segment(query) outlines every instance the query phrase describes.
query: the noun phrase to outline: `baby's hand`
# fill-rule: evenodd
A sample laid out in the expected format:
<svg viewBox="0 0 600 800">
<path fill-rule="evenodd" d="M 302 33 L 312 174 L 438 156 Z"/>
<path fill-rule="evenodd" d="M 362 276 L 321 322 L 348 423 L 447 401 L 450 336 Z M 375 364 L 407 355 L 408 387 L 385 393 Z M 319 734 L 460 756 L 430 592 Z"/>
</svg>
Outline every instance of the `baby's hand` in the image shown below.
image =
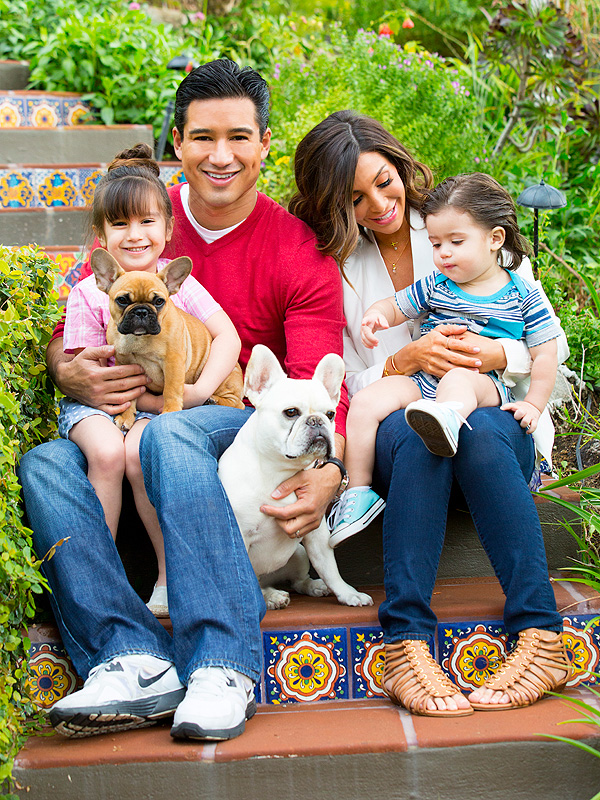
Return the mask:
<svg viewBox="0 0 600 800">
<path fill-rule="evenodd" d="M 505 404 L 501 406 L 501 410 L 506 410 L 512 412 L 516 420 L 520 422 L 521 427 L 525 428 L 528 434 L 532 434 L 536 429 L 541 412 L 537 407 L 524 400 Z"/>
<path fill-rule="evenodd" d="M 378 338 L 374 335 L 375 331 L 389 329 L 389 324 L 385 316 L 379 312 L 367 312 L 363 318 L 360 332 L 361 340 L 364 346 L 371 349 L 379 345 Z"/>
</svg>

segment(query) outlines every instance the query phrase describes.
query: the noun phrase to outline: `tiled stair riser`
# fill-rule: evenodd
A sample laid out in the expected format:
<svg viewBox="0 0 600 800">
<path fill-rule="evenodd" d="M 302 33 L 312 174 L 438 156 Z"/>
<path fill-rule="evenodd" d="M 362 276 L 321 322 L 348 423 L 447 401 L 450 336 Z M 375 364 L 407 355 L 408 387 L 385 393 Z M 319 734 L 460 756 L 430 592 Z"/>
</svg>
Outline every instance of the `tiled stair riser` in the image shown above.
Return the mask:
<svg viewBox="0 0 600 800">
<path fill-rule="evenodd" d="M 36 166 L 19 165 L 13 167 L 5 165 L 0 166 L 0 209 L 31 209 L 65 207 L 83 208 L 91 204 L 95 188 L 105 171 L 105 166 L 97 164 L 90 165 Z M 161 178 L 168 187 L 184 181 L 183 171 L 179 165 L 174 166 L 161 166 Z"/>
<path fill-rule="evenodd" d="M 380 685 L 383 668 L 383 643 L 381 630 L 376 626 L 347 626 L 338 627 L 263 631 L 264 671 L 256 692 L 258 702 L 269 705 L 293 704 L 318 701 L 347 700 L 361 700 L 384 696 Z M 464 692 L 475 689 L 492 676 L 514 645 L 515 637 L 508 636 L 500 621 L 439 622 L 436 641 L 429 642 L 434 655 L 445 671 Z M 30 652 L 29 670 L 30 674 L 29 686 L 33 699 L 42 707 L 47 708 L 80 685 L 70 661 L 59 642 L 33 643 Z M 596 623 L 596 614 L 564 617 L 564 639 L 574 672 L 568 686 L 595 685 L 600 662 L 600 624 Z"/>
<path fill-rule="evenodd" d="M 55 128 L 61 126 L 71 126 L 80 124 L 90 117 L 90 108 L 82 101 L 80 96 L 57 93 L 45 93 L 2 91 L 0 95 L 0 129 L 15 128 Z"/>
<path fill-rule="evenodd" d="M 21 167 L 13 169 L 0 166 L 0 209 L 11 209 L 73 207 L 80 208 L 89 207 L 96 184 L 105 172 L 98 164 L 88 166 L 67 167 L 29 168 Z M 59 267 L 56 284 L 60 302 L 65 302 L 70 290 L 79 279 L 82 267 L 86 257 L 85 252 L 78 248 L 67 248 L 47 247 L 46 251 Z M 183 170 L 178 166 L 161 166 L 161 177 L 167 187 L 184 181 Z"/>
</svg>

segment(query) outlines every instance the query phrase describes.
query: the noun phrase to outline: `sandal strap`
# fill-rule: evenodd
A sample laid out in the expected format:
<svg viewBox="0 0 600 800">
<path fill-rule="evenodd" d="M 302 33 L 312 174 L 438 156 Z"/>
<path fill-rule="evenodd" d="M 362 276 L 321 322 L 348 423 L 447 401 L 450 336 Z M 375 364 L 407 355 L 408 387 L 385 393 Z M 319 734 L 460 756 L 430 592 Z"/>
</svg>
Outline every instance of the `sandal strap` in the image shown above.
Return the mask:
<svg viewBox="0 0 600 800">
<path fill-rule="evenodd" d="M 484 688 L 507 693 L 512 702 L 528 705 L 541 698 L 546 692 L 555 690 L 566 683 L 571 673 L 571 668 L 562 637 L 562 633 L 558 633 L 551 639 L 542 639 L 538 629 L 528 629 L 519 633 L 519 640 L 515 648 L 495 675 L 484 684 Z M 558 681 L 551 669 L 565 671 L 564 679 Z"/>
<path fill-rule="evenodd" d="M 382 681 L 382 688 L 390 698 L 412 711 L 421 711 L 426 709 L 427 700 L 432 697 L 443 698 L 457 694 L 459 690 L 447 677 L 439 665 L 433 658 L 426 641 L 421 640 L 404 640 L 399 642 L 385 645 L 385 663 Z"/>
</svg>

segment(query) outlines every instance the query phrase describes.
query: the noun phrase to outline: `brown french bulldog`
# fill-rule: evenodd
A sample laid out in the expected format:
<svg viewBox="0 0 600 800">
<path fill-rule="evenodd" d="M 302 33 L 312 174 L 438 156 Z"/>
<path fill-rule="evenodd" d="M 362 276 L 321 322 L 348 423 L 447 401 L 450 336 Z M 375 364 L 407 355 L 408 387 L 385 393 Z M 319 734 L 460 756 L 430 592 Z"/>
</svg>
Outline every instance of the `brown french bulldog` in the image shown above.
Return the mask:
<svg viewBox="0 0 600 800">
<path fill-rule="evenodd" d="M 182 410 L 184 383 L 193 384 L 198 378 L 208 358 L 212 339 L 207 327 L 198 319 L 175 306 L 169 296 L 177 292 L 191 270 L 193 261 L 188 257 L 180 257 L 171 261 L 158 273 L 135 271 L 125 272 L 107 251 L 99 248 L 92 252 L 91 265 L 98 287 L 109 295 L 110 320 L 107 330 L 107 342 L 115 347 L 116 364 L 139 364 L 151 380 L 147 387 L 152 393 L 164 395 L 163 413 Z M 217 389 L 211 398 L 216 404 L 243 409 L 243 378 L 240 366 L 236 364 L 234 370 Z M 135 420 L 136 404 L 133 400 L 128 410 L 115 417 L 115 423 L 123 430 L 129 430 Z"/>
</svg>

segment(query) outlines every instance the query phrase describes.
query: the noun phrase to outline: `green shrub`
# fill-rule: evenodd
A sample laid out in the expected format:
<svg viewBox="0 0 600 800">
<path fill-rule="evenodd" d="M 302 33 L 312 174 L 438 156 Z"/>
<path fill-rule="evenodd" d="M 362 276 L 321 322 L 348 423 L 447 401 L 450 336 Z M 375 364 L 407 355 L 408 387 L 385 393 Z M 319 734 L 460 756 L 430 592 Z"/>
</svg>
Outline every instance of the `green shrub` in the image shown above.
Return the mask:
<svg viewBox="0 0 600 800">
<path fill-rule="evenodd" d="M 308 59 L 292 55 L 275 66 L 271 79 L 272 99 L 273 156 L 263 176 L 265 190 L 278 200 L 285 201 L 290 195 L 293 185 L 292 161 L 296 144 L 312 127 L 334 111 L 348 108 L 377 118 L 409 148 L 417 158 L 430 166 L 438 179 L 460 172 L 478 168 L 476 159 L 482 156 L 482 137 L 476 122 L 480 112 L 452 67 L 439 57 L 412 46 L 400 48 L 387 38 L 363 30 L 350 38 L 335 27 L 314 49 Z"/>
<path fill-rule="evenodd" d="M 13 759 L 24 740 L 26 716 L 34 711 L 25 691 L 27 652 L 31 644 L 24 634 L 34 612 L 34 595 L 41 592 L 45 582 L 31 548 L 31 531 L 23 525 L 19 485 L 14 471 L 20 455 L 55 432 L 56 419 L 54 395 L 45 373 L 44 359 L 45 347 L 60 313 L 53 288 L 55 273 L 54 264 L 44 253 L 33 247 L 13 249 L 0 246 L 0 425 L 0 786 L 10 779 Z"/>
</svg>

